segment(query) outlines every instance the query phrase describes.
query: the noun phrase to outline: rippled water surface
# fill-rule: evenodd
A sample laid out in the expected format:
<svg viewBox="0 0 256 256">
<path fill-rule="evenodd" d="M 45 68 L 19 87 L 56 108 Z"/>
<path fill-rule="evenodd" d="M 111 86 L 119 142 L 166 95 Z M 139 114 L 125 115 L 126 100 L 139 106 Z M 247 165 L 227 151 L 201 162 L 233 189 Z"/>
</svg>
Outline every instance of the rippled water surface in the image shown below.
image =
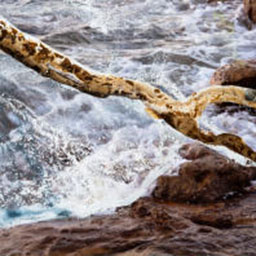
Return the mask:
<svg viewBox="0 0 256 256">
<path fill-rule="evenodd" d="M 179 146 L 189 140 L 161 121 L 153 119 L 146 114 L 142 103 L 122 98 L 112 97 L 101 99 L 86 95 L 42 77 L 0 52 L 0 210 L 0 227 L 60 217 L 72 216 L 85 217 L 89 215 L 113 211 L 115 207 L 130 203 L 140 196 L 149 194 L 157 177 L 164 173 L 175 173 L 175 169 L 182 160 L 177 153 Z M 102 72 L 144 81 L 160 87 L 176 98 L 183 99 L 195 91 L 208 86 L 209 79 L 216 68 L 237 58 L 255 58 L 256 35 L 255 30 L 249 31 L 239 20 L 239 12 L 240 0 L 236 0 L 207 4 L 203 1 L 190 0 L 73 0 L 18 0 L 0 0 L 0 14 L 24 31 L 34 35 L 50 45 L 71 56 L 92 69 Z M 255 149 L 255 129 L 256 117 L 244 110 L 232 113 L 225 111 L 217 115 L 216 107 L 209 107 L 201 121 L 205 127 L 210 127 L 215 133 L 228 132 L 239 134 Z M 239 157 L 227 152 L 232 157 Z"/>
</svg>

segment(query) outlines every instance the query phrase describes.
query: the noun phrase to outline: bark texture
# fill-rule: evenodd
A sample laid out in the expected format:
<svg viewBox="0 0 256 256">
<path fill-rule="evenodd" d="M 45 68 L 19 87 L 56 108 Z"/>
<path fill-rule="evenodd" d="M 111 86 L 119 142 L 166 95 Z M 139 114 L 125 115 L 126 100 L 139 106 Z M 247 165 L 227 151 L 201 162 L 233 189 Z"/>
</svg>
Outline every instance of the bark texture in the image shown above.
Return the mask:
<svg viewBox="0 0 256 256">
<path fill-rule="evenodd" d="M 143 83 L 109 75 L 97 74 L 89 71 L 85 67 L 40 41 L 22 32 L 5 20 L 0 19 L 0 48 L 5 52 L 24 64 L 38 72 L 42 75 L 73 87 L 83 92 L 97 96 L 104 97 L 111 95 L 123 96 L 128 98 L 142 100 L 147 107 L 149 113 L 156 118 L 162 118 L 170 125 L 185 135 L 203 142 L 215 145 L 223 145 L 236 152 L 255 161 L 256 161 L 256 153 L 238 136 L 231 134 L 226 134 L 216 135 L 211 132 L 205 131 L 199 128 L 197 120 L 201 115 L 206 107 L 211 103 L 231 102 L 251 107 L 256 109 L 256 90 L 232 86 L 223 87 L 219 86 L 211 87 L 200 91 L 192 95 L 185 101 L 177 101 L 157 88 Z"/>
</svg>

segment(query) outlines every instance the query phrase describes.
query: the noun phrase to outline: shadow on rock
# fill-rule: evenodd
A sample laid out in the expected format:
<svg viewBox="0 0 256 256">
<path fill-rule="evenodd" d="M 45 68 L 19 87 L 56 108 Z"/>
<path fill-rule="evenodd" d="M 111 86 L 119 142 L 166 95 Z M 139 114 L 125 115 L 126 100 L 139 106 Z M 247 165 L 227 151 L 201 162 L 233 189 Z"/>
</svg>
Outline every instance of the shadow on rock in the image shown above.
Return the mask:
<svg viewBox="0 0 256 256">
<path fill-rule="evenodd" d="M 256 89 L 256 60 L 237 60 L 229 64 L 225 65 L 217 69 L 214 73 L 210 81 L 211 85 L 237 85 L 243 87 L 249 88 Z"/>
<path fill-rule="evenodd" d="M 244 9 L 245 13 L 252 22 L 256 23 L 256 2 L 253 0 L 243 0 L 244 5 Z"/>
<path fill-rule="evenodd" d="M 237 60 L 229 64 L 223 66 L 217 69 L 212 76 L 210 82 L 211 85 L 234 85 L 243 87 L 247 88 L 256 89 L 256 60 Z M 216 105 L 216 113 L 229 112 L 227 113 L 231 114 L 235 112 L 242 111 L 246 110 L 248 112 L 252 115 L 256 116 L 256 111 L 255 109 L 239 105 L 232 103 L 221 103 Z"/>
</svg>

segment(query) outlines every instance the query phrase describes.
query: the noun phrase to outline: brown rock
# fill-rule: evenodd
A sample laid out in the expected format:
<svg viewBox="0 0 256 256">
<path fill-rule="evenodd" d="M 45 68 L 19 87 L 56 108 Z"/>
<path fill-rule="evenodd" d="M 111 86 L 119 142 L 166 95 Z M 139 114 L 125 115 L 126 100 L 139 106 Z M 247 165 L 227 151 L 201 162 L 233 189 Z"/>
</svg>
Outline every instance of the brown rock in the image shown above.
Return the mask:
<svg viewBox="0 0 256 256">
<path fill-rule="evenodd" d="M 160 256 L 174 255 L 179 256 L 231 256 L 255 255 L 256 243 L 256 215 L 255 211 L 256 201 L 256 194 L 252 193 L 246 197 L 237 198 L 220 203 L 203 206 L 182 204 L 164 204 L 151 198 L 143 198 L 128 207 L 120 209 L 115 215 L 93 217 L 83 220 L 72 219 L 66 220 L 52 221 L 20 226 L 6 230 L 0 230 L 0 256 L 7 256 L 13 255 L 18 256 L 90 256 L 151 256 L 155 255 Z"/>
<path fill-rule="evenodd" d="M 256 23 L 256 1 L 254 0 L 243 0 L 244 6 L 244 10 L 249 19 L 255 23 Z"/>
<path fill-rule="evenodd" d="M 255 89 L 256 89 L 256 60 L 237 60 L 230 64 L 225 65 L 216 70 L 213 75 L 210 81 L 211 85 L 238 85 L 244 87 Z"/>
<path fill-rule="evenodd" d="M 256 248 L 256 196 L 255 189 L 251 186 L 251 192 L 215 203 L 201 205 L 197 204 L 165 203 L 154 198 L 146 197 L 138 200 L 130 206 L 119 208 L 115 214 L 104 216 L 94 216 L 81 220 L 75 219 L 57 220 L 26 225 L 0 230 L 0 256 L 116 256 L 167 256 L 171 255 L 180 256 L 254 256 Z M 194 164 L 198 163 L 201 169 L 205 169 L 198 162 L 200 158 L 207 159 L 212 156 L 216 156 L 217 165 L 223 166 L 223 174 L 216 166 L 216 172 L 228 183 L 232 180 L 239 182 L 235 185 L 231 182 L 232 186 L 247 185 L 248 177 L 252 177 L 254 172 L 250 169 L 233 163 L 233 165 L 226 159 L 215 152 L 197 144 L 183 146 L 180 153 Z M 189 169 L 183 168 L 180 176 L 188 176 L 194 178 L 190 173 Z M 209 177 L 215 177 L 211 171 L 205 171 Z M 225 166 L 232 166 L 231 171 L 234 175 L 229 173 L 229 169 Z M 237 174 L 239 167 L 242 174 Z M 216 162 L 211 162 L 212 167 Z M 217 183 L 221 181 L 217 177 Z M 228 163 L 223 163 L 224 159 Z M 223 177 L 227 175 L 231 178 Z M 220 187 L 224 186 L 220 182 Z"/>
<path fill-rule="evenodd" d="M 243 192 L 245 187 L 250 186 L 250 181 L 256 177 L 256 167 L 245 167 L 228 159 L 216 152 L 200 144 L 187 144 L 180 149 L 180 153 L 183 157 L 192 161 L 183 163 L 179 168 L 179 176 L 162 176 L 158 178 L 156 187 L 152 194 L 156 198 L 170 201 L 198 203 L 205 203 L 214 202 L 225 197 L 228 193 L 239 192 Z"/>
<path fill-rule="evenodd" d="M 238 60 L 226 65 L 221 67 L 216 70 L 211 78 L 210 83 L 212 85 L 235 85 L 252 89 L 256 89 L 256 60 Z M 248 111 L 251 115 L 256 115 L 255 109 L 239 105 L 232 103 L 219 103 L 221 104 L 216 104 L 217 108 L 215 110 L 217 111 L 216 114 L 221 113 L 225 111 L 231 114 L 240 110 L 244 110 Z M 248 90 L 248 99 L 252 100 L 255 96 L 256 98 L 255 92 Z"/>
</svg>

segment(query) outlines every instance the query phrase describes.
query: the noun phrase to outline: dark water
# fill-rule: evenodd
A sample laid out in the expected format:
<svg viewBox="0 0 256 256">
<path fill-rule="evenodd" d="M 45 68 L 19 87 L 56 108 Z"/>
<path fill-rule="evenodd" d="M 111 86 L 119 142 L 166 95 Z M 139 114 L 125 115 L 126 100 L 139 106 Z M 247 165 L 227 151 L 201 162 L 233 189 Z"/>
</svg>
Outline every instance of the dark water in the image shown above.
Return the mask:
<svg viewBox="0 0 256 256">
<path fill-rule="evenodd" d="M 117 206 L 128 204 L 137 198 L 150 192 L 157 177 L 164 173 L 175 173 L 175 168 L 182 161 L 177 153 L 178 146 L 189 140 L 175 131 L 161 121 L 153 120 L 146 114 L 142 103 L 122 98 L 110 97 L 106 99 L 100 99 L 83 94 L 40 76 L 4 54 L 0 53 L 0 206 L 0 227 L 41 220 L 72 215 L 81 217 L 111 211 Z M 240 0 L 236 0 L 210 5 L 205 1 L 137 0 L 88 0 L 60 1 L 22 0 L 18 1 L 0 0 L 0 14 L 21 29 L 41 39 L 50 45 L 69 55 L 94 70 L 147 82 L 159 86 L 178 99 L 183 99 L 193 92 L 208 86 L 209 79 L 216 68 L 237 58 L 255 58 L 256 35 L 255 30 L 248 31 L 238 18 Z M 255 149 L 255 129 L 256 118 L 244 110 L 231 114 L 226 111 L 217 115 L 216 108 L 210 107 L 201 120 L 202 124 L 217 133 L 226 132 L 233 132 L 240 135 Z M 219 149 L 242 163 L 246 160 L 230 152 Z"/>
</svg>

